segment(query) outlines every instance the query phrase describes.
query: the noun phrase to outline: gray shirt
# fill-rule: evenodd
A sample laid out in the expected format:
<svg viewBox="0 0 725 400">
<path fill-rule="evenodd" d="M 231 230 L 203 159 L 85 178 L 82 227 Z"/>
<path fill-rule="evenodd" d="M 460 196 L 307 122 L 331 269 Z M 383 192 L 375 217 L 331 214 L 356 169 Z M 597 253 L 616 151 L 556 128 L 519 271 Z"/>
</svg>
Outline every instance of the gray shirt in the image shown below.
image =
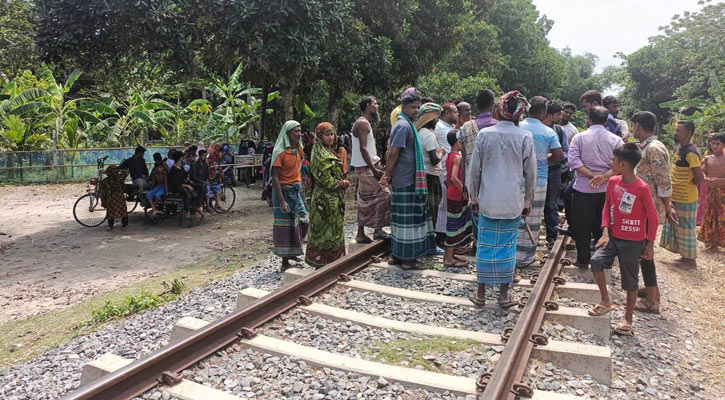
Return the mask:
<svg viewBox="0 0 725 400">
<path fill-rule="evenodd" d="M 416 167 L 415 152 L 415 135 L 411 126 L 406 119 L 399 114 L 395 124 L 391 127 L 390 146 L 400 148 L 400 153 L 393 170 L 392 184 L 394 188 L 398 188 L 413 185 L 415 182 L 415 171 Z"/>
<path fill-rule="evenodd" d="M 513 219 L 518 218 L 525 207 L 529 207 L 534 197 L 534 191 L 536 184 L 536 174 L 537 163 L 535 149 L 531 133 L 517 127 L 511 121 L 500 121 L 496 125 L 480 130 L 476 139 L 470 165 L 466 179 L 468 192 L 478 196 L 479 212 L 490 219 Z"/>
</svg>

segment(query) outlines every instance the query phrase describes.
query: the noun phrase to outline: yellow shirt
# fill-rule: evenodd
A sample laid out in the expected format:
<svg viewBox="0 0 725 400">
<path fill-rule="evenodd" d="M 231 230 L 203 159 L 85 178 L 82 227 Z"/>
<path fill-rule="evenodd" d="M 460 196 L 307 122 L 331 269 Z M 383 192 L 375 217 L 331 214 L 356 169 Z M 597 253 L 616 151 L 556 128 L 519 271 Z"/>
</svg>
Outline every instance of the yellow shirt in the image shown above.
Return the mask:
<svg viewBox="0 0 725 400">
<path fill-rule="evenodd" d="M 691 203 L 698 200 L 698 192 L 697 187 L 693 182 L 694 174 L 691 168 L 701 167 L 701 158 L 698 149 L 694 144 L 690 143 L 689 145 L 678 149 L 674 156 L 671 175 L 672 191 L 672 201 L 680 203 Z"/>
<path fill-rule="evenodd" d="M 393 109 L 393 110 L 390 115 L 391 121 L 391 127 L 394 125 L 397 120 L 398 115 L 402 110 L 402 106 L 400 105 Z"/>
</svg>

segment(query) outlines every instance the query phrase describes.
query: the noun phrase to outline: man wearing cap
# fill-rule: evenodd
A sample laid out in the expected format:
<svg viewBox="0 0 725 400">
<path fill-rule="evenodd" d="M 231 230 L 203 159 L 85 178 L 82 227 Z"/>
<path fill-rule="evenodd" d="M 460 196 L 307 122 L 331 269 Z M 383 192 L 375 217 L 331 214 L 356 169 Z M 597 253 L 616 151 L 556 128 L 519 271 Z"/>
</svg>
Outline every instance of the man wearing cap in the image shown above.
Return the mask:
<svg viewBox="0 0 725 400">
<path fill-rule="evenodd" d="M 427 199 L 428 203 L 429 212 L 435 228 L 438 218 L 438 213 L 442 195 L 442 188 L 440 182 L 440 176 L 442 172 L 441 163 L 441 159 L 445 151 L 438 143 L 436 136 L 433 130 L 438 122 L 442 110 L 441 106 L 435 103 L 426 103 L 421 106 L 418 114 L 418 118 L 415 125 L 419 132 L 419 136 L 422 148 L 425 167 L 428 193 Z M 443 241 L 441 236 L 439 241 Z"/>
<path fill-rule="evenodd" d="M 149 187 L 148 180 L 149 172 L 144 157 L 146 149 L 139 144 L 134 151 L 134 155 L 130 158 L 126 159 L 119 165 L 119 169 L 129 171 L 133 184 L 137 187 L 138 191 L 143 191 Z"/>
</svg>

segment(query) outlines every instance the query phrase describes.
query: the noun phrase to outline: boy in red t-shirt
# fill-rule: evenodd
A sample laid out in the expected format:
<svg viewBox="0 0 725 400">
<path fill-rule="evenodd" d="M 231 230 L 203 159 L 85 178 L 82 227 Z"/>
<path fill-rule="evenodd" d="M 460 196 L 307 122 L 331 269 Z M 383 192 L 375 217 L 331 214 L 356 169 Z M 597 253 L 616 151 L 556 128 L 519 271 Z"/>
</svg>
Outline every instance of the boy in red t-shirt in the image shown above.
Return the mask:
<svg viewBox="0 0 725 400">
<path fill-rule="evenodd" d="M 630 143 L 616 149 L 613 153 L 611 170 L 617 175 L 609 179 L 602 216 L 603 235 L 596 245 L 597 250 L 590 262 L 592 273 L 600 291 L 601 302 L 589 310 L 589 315 L 602 315 L 616 309 L 609 296 L 604 269 L 610 269 L 616 256 L 619 260 L 621 275 L 621 286 L 627 293 L 626 309 L 624 315 L 613 332 L 630 336 L 633 332 L 633 311 L 637 299 L 639 267 L 639 258 L 652 259 L 654 255 L 654 242 L 656 238 L 658 223 L 657 213 L 649 187 L 644 181 L 636 177 L 634 169 L 641 159 L 641 153 L 636 144 Z"/>
</svg>

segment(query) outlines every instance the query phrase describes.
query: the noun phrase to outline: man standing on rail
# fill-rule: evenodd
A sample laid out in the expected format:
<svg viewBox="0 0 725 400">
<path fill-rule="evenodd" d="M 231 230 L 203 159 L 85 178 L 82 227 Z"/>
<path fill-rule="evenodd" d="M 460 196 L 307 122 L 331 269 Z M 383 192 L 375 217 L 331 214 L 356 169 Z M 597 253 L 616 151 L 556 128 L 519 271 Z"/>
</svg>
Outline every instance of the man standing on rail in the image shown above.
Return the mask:
<svg viewBox="0 0 725 400">
<path fill-rule="evenodd" d="M 432 220 L 428 210 L 426 173 L 422 147 L 413 121 L 417 116 L 421 103 L 420 95 L 413 93 L 403 96 L 401 103 L 402 107 L 395 123 L 392 127 L 385 174 L 381 179 L 381 184 L 385 186 L 392 184 L 393 188 L 391 207 L 392 254 L 391 265 L 399 265 L 408 269 L 417 267 L 417 259 L 428 254 L 434 253 L 436 249 Z"/>
<path fill-rule="evenodd" d="M 537 168 L 537 179 L 534 197 L 531 207 L 531 213 L 522 220 L 519 229 L 518 242 L 516 252 L 517 268 L 525 268 L 536 262 L 536 250 L 542 220 L 544 216 L 545 203 L 547 195 L 548 181 L 548 169 L 549 161 L 558 163 L 564 158 L 562 147 L 554 130 L 543 123 L 547 118 L 548 100 L 541 96 L 535 96 L 530 99 L 530 104 L 526 119 L 519 124 L 520 128 L 530 132 L 535 145 Z M 537 243 L 533 243 L 527 233 L 527 229 L 531 230 Z"/>
<path fill-rule="evenodd" d="M 360 101 L 359 105 L 362 115 L 355 122 L 352 129 L 352 152 L 351 165 L 358 180 L 357 205 L 357 215 L 358 229 L 356 239 L 356 243 L 371 243 L 370 238 L 365 235 L 365 227 L 374 228 L 373 239 L 386 239 L 390 236 L 381 229 L 390 225 L 390 208 L 391 194 L 389 189 L 381 186 L 379 180 L 384 174 L 376 148 L 371 123 L 378 120 L 378 103 L 376 98 L 372 96 L 365 96 Z"/>
<path fill-rule="evenodd" d="M 500 292 L 498 302 L 501 307 L 512 307 L 515 303 L 509 293 L 509 287 L 514 279 L 516 260 L 516 245 L 521 217 L 529 214 L 536 184 L 536 153 L 531 133 L 516 126 L 528 103 L 523 95 L 516 91 L 512 91 L 501 97 L 497 104 L 500 121 L 494 126 L 483 129 L 476 139 L 471 161 L 469 174 L 470 180 L 466 182 L 470 197 L 470 203 L 474 216 L 478 214 L 476 267 L 477 271 L 477 292 L 470 295 L 469 300 L 479 306 L 485 305 L 485 285 L 500 285 Z"/>
</svg>

